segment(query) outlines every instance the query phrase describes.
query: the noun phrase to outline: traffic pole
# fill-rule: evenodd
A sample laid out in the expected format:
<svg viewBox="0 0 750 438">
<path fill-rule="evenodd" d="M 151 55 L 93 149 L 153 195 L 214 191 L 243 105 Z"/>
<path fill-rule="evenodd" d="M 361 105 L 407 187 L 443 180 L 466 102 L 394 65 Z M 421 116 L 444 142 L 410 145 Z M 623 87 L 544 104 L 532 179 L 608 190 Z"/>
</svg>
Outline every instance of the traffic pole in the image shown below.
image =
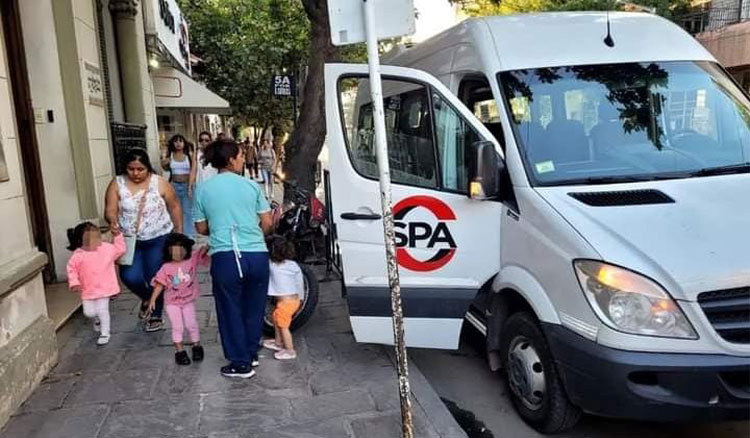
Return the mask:
<svg viewBox="0 0 750 438">
<path fill-rule="evenodd" d="M 377 37 L 375 25 L 375 6 L 373 0 L 363 0 L 363 6 L 370 80 L 371 98 L 373 103 L 376 155 L 379 172 L 379 180 L 383 221 L 388 281 L 391 294 L 392 317 L 395 348 L 402 423 L 402 438 L 413 438 L 413 421 L 408 374 L 408 364 L 404 338 L 403 316 L 398 268 L 396 257 L 394 222 L 391 206 L 392 202 L 391 185 L 384 115 L 382 86 L 381 79 Z"/>
</svg>

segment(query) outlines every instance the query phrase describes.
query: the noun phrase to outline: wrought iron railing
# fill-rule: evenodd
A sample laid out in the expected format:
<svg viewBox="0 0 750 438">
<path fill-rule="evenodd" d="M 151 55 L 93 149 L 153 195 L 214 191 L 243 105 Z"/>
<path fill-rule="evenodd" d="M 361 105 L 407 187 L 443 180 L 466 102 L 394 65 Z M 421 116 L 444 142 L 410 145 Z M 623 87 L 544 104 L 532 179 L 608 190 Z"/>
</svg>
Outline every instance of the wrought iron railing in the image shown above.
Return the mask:
<svg viewBox="0 0 750 438">
<path fill-rule="evenodd" d="M 124 164 L 122 160 L 124 156 L 130 149 L 136 148 L 147 149 L 146 134 L 146 126 L 137 124 L 117 122 L 111 122 L 112 141 L 113 145 L 116 170 L 118 174 L 122 174 L 124 170 Z"/>
</svg>

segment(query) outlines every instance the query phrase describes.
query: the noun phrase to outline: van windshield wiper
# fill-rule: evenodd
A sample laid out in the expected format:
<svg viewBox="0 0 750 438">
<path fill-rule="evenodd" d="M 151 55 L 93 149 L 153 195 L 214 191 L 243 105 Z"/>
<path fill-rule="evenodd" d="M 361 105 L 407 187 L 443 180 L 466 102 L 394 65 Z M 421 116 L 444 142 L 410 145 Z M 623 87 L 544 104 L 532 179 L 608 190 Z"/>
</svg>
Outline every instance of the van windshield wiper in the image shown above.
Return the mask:
<svg viewBox="0 0 750 438">
<path fill-rule="evenodd" d="M 676 177 L 661 177 L 654 175 L 649 175 L 647 176 L 608 176 L 590 177 L 572 180 L 562 181 L 561 184 L 568 185 L 584 185 L 607 184 L 625 183 L 634 182 L 652 181 L 660 179 L 673 179 Z"/>
<path fill-rule="evenodd" d="M 708 168 L 701 169 L 692 173 L 691 172 L 691 176 L 707 176 L 718 175 L 731 174 L 746 173 L 750 172 L 750 162 L 746 163 L 734 164 L 730 165 Z"/>
</svg>

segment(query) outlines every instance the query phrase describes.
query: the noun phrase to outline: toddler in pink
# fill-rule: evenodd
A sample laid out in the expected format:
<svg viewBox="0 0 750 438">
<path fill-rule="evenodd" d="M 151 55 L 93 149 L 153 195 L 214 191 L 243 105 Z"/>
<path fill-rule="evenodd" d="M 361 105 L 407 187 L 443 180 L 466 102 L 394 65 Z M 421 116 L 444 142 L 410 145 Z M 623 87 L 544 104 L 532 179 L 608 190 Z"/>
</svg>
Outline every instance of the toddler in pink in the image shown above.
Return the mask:
<svg viewBox="0 0 750 438">
<path fill-rule="evenodd" d="M 165 244 L 164 263 L 152 281 L 154 289 L 150 300 L 149 309 L 154 310 L 159 294 L 164 293 L 165 309 L 172 327 L 172 339 L 176 349 L 175 360 L 179 365 L 190 365 L 190 360 L 183 348 L 183 331 L 187 328 L 192 344 L 193 361 L 201 361 L 205 355 L 200 343 L 199 329 L 196 315 L 195 302 L 200 293 L 197 272 L 198 266 L 208 264 L 207 248 L 203 247 L 192 250 L 194 241 L 182 234 L 172 233 L 167 238 Z"/>
<path fill-rule="evenodd" d="M 109 302 L 111 297 L 120 293 L 115 264 L 116 260 L 126 251 L 126 245 L 123 237 L 120 233 L 114 237 L 113 243 L 103 242 L 99 229 L 89 221 L 76 226 L 69 234 L 70 245 L 68 249 L 74 251 L 67 265 L 68 284 L 72 292 L 80 293 L 83 305 L 84 316 L 94 319 L 94 327 L 100 334 L 96 344 L 103 345 L 109 343 L 110 333 L 110 323 Z"/>
</svg>

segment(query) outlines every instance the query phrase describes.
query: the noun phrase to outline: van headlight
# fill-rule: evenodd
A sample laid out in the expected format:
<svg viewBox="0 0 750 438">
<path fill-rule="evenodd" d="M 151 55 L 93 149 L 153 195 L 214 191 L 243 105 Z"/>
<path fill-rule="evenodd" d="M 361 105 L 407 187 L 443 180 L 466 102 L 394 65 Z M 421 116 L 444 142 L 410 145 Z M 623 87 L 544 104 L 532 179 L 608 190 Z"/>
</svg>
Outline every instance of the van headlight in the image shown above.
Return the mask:
<svg viewBox="0 0 750 438">
<path fill-rule="evenodd" d="M 630 334 L 678 338 L 698 339 L 695 331 L 677 304 L 661 286 L 646 277 L 619 267 L 592 260 L 579 260 L 574 262 L 575 271 L 584 294 L 597 315 L 605 324 L 616 330 Z"/>
</svg>

